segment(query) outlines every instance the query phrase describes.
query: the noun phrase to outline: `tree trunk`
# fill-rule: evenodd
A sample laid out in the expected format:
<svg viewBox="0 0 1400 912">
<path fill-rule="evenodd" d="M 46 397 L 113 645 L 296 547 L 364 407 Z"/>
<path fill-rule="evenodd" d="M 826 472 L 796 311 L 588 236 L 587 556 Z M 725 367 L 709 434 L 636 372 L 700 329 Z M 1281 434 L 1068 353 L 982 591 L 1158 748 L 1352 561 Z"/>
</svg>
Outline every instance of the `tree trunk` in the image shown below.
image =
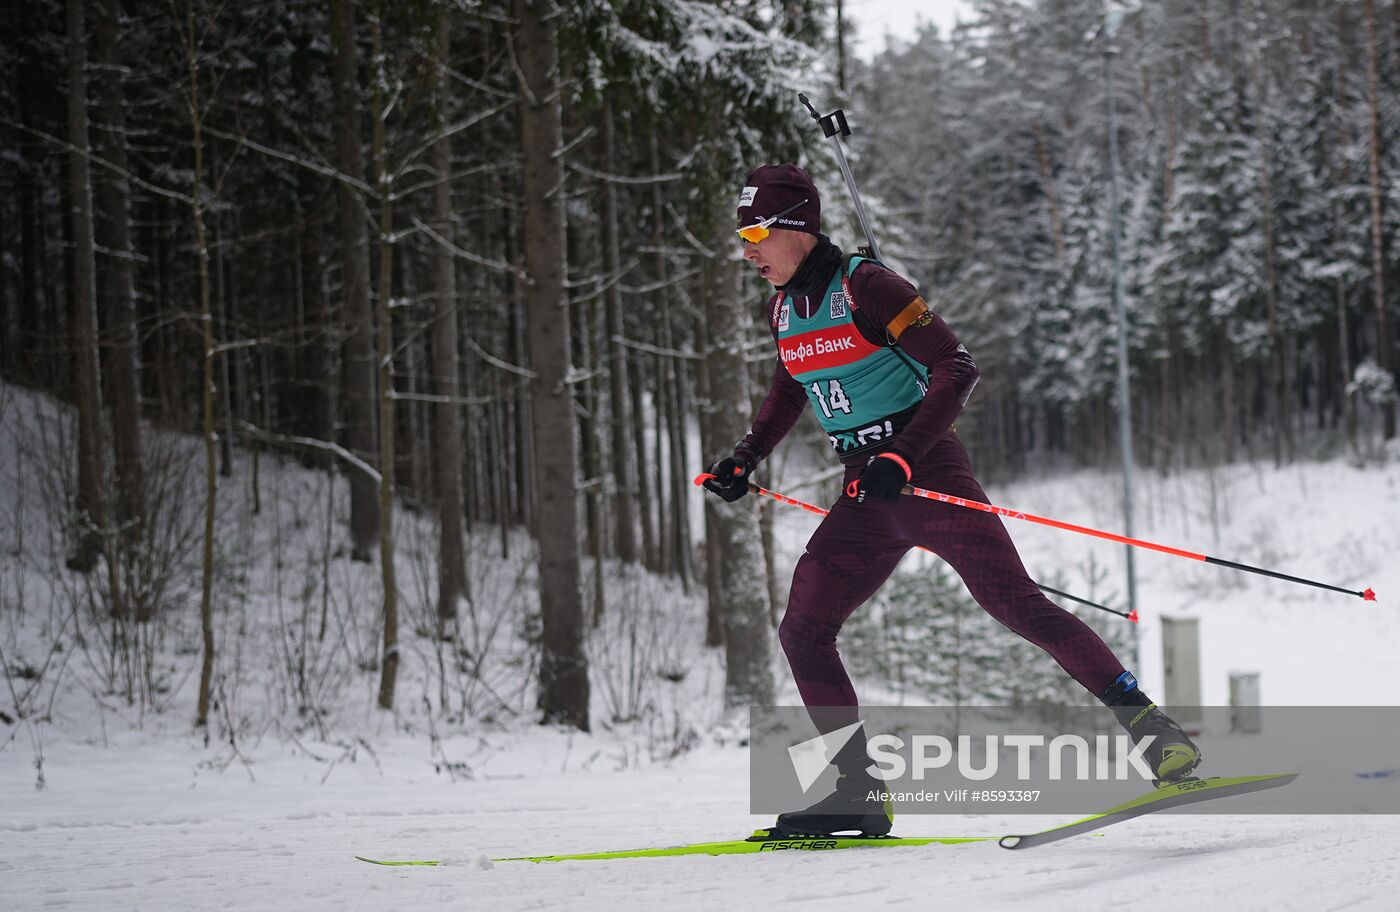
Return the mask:
<svg viewBox="0 0 1400 912">
<path fill-rule="evenodd" d="M 604 366 L 609 348 L 607 341 L 608 312 L 606 299 L 596 296 L 589 305 L 591 316 L 583 334 L 591 338 L 590 356 L 584 361 L 591 376 L 587 383 L 591 398 L 592 431 L 595 462 L 589 477 L 594 480 L 596 511 L 593 527 L 593 548 L 595 567 L 592 620 L 595 627 L 600 624 L 606 603 L 606 557 L 613 552 L 610 515 L 611 503 L 607 466 L 612 463 L 611 444 L 612 405 L 607 373 Z M 589 315 L 589 308 L 582 312 Z"/>
<path fill-rule="evenodd" d="M 628 351 L 621 341 L 624 335 L 617 185 L 606 179 L 602 185 L 602 217 L 608 285 L 606 296 L 607 324 L 611 357 L 608 371 L 611 403 L 612 458 L 609 463 L 613 474 L 613 515 L 617 556 L 623 563 L 636 563 L 639 559 L 636 530 L 638 472 L 632 442 L 638 430 L 632 414 L 628 373 Z M 616 156 L 613 112 L 610 103 L 605 102 L 602 114 L 602 152 L 604 171 L 616 173 Z"/>
<path fill-rule="evenodd" d="M 576 398 L 580 415 L 581 460 L 587 485 L 584 493 L 585 522 L 588 533 L 586 545 L 593 558 L 591 605 L 592 624 L 596 627 L 601 621 L 605 598 L 604 574 L 607 520 L 603 476 L 606 410 L 598 377 L 599 361 L 602 355 L 595 329 L 594 313 L 599 307 L 596 297 L 569 305 L 577 318 L 573 323 L 575 361 L 588 378 L 576 384 Z M 568 259 L 583 261 L 583 251 L 590 247 L 585 227 L 568 235 L 577 255 Z"/>
<path fill-rule="evenodd" d="M 672 415 L 671 372 L 666 355 L 656 355 L 654 361 L 655 385 L 654 448 L 657 458 L 653 470 L 657 510 L 657 536 L 658 558 L 655 567 L 661 573 L 679 572 L 676 566 L 676 525 L 674 509 L 668 509 L 672 487 L 669 483 L 671 460 L 670 453 L 674 420 Z M 669 309 L 663 308 L 658 317 L 658 337 L 661 347 L 665 347 L 670 338 L 669 323 Z"/>
<path fill-rule="evenodd" d="M 837 70 L 838 80 L 838 86 L 843 93 L 846 91 L 846 53 L 844 31 L 844 17 L 843 0 L 835 0 L 835 35 L 837 47 L 837 54 L 838 66 Z"/>
<path fill-rule="evenodd" d="M 9 269 L 4 263 L 0 263 L 0 378 L 13 379 L 17 376 L 15 371 L 17 346 L 13 332 L 14 322 L 11 310 L 10 279 Z M 14 220 L 8 211 L 6 202 L 0 200 L 0 250 L 7 251 L 11 249 L 8 231 Z"/>
<path fill-rule="evenodd" d="M 40 291 L 42 287 L 40 276 L 40 260 L 41 234 L 36 200 L 37 194 L 31 165 L 25 163 L 17 168 L 18 225 L 19 239 L 18 337 L 20 349 L 18 356 L 21 376 L 32 382 L 39 377 L 39 361 Z M 21 94 L 21 117 L 28 117 L 28 108 Z"/>
<path fill-rule="evenodd" d="M 666 357 L 665 362 L 671 375 L 670 390 L 672 397 L 669 408 L 671 445 L 671 462 L 669 470 L 671 515 L 674 528 L 676 569 L 682 581 L 683 591 L 688 593 L 694 581 L 693 547 L 689 514 L 689 482 L 686 458 L 688 427 L 688 416 L 692 414 L 690 404 L 688 371 L 684 360 L 674 357 Z M 667 349 L 672 347 L 674 337 L 670 331 L 670 320 L 663 321 Z"/>
<path fill-rule="evenodd" d="M 1037 156 L 1043 187 L 1047 200 L 1050 225 L 1055 247 L 1057 261 L 1063 264 L 1065 257 L 1065 245 L 1063 229 L 1059 209 L 1053 169 L 1042 127 L 1038 121 L 1033 126 Z"/>
<path fill-rule="evenodd" d="M 1379 104 L 1377 30 L 1375 8 L 1375 0 L 1365 0 L 1365 12 L 1367 23 L 1367 50 L 1369 169 L 1373 283 L 1378 363 L 1389 377 L 1395 378 L 1395 348 L 1389 321 L 1385 295 L 1385 262 L 1383 250 L 1382 189 L 1380 174 L 1380 151 L 1378 113 Z M 1382 405 L 1384 423 L 1383 432 L 1384 439 L 1389 440 L 1396 436 L 1396 402 L 1393 396 Z"/>
<path fill-rule="evenodd" d="M 778 627 L 780 620 L 779 607 L 786 604 L 776 563 L 775 540 L 775 510 L 773 501 L 765 498 L 760 505 L 760 530 L 769 600 L 769 620 L 774 629 Z"/>
<path fill-rule="evenodd" d="M 660 471 L 659 462 L 647 458 L 647 427 L 643 388 L 650 389 L 655 395 L 656 383 L 648 384 L 646 376 L 647 362 L 639 358 L 636 362 L 629 362 L 627 389 L 634 429 L 630 441 L 633 452 L 634 480 L 637 518 L 640 529 L 640 559 L 648 569 L 656 569 L 658 552 L 654 518 L 655 511 L 652 480 Z"/>
<path fill-rule="evenodd" d="M 348 180 L 363 181 L 364 170 L 360 140 L 360 112 L 354 0 L 331 0 L 331 36 L 334 49 L 333 80 L 337 166 L 343 178 L 337 182 L 343 289 L 345 420 L 346 445 L 358 456 L 373 465 L 376 447 L 374 333 L 370 302 L 370 284 L 365 202 Z M 375 480 L 359 470 L 349 471 L 352 559 L 368 562 L 380 523 Z"/>
<path fill-rule="evenodd" d="M 1275 467 L 1281 467 L 1284 458 L 1285 418 L 1284 400 L 1288 394 L 1284 389 L 1284 357 L 1279 335 L 1276 254 L 1272 189 L 1269 126 L 1266 113 L 1261 110 L 1258 129 L 1260 180 L 1264 236 L 1266 316 L 1269 359 L 1267 389 L 1271 448 Z M 1268 103 L 1267 83 L 1257 54 L 1255 60 L 1255 75 L 1261 102 Z"/>
<path fill-rule="evenodd" d="M 583 648 L 583 615 L 580 582 L 577 435 L 571 392 L 566 382 L 570 371 L 570 317 L 564 286 L 566 247 L 562 163 L 558 155 L 562 142 L 557 22 L 559 11 L 553 0 L 513 0 L 516 22 L 513 38 L 518 65 L 525 264 L 531 282 L 526 293 L 530 363 L 537 375 L 533 382 L 533 432 L 539 508 L 539 577 L 542 630 L 539 701 L 544 723 L 563 723 L 587 731 L 589 691 L 587 660 Z"/>
<path fill-rule="evenodd" d="M 95 565 L 101 549 L 101 537 L 105 524 L 102 473 L 103 435 L 100 363 L 97 339 L 95 248 L 89 152 L 86 82 L 86 36 L 83 0 L 67 0 L 68 93 L 67 98 L 67 135 L 71 148 L 68 157 L 69 188 L 73 242 L 73 285 L 71 298 L 78 422 L 76 536 L 67 564 L 70 569 L 88 573 Z"/>
<path fill-rule="evenodd" d="M 40 302 L 42 283 L 40 278 L 42 233 L 39 220 L 38 194 L 35 164 L 27 157 L 15 166 L 19 243 L 18 260 L 19 272 L 17 330 L 18 349 L 16 353 L 18 376 L 30 382 L 37 380 L 39 373 L 41 307 Z M 37 101 L 39 75 L 37 67 L 15 66 L 13 88 L 20 123 L 24 127 L 34 127 L 34 111 Z M 33 15 L 37 10 L 25 7 Z"/>
<path fill-rule="evenodd" d="M 381 677 L 377 704 L 386 711 L 393 708 L 399 659 L 397 594 L 393 513 L 396 459 L 395 410 L 393 375 L 393 333 L 392 290 L 394 248 L 392 238 L 393 228 L 392 179 L 386 172 L 385 123 L 386 113 L 381 89 L 386 83 L 381 27 L 381 8 L 377 2 L 372 13 L 372 43 L 376 72 L 374 81 L 371 154 L 375 184 L 379 192 L 378 352 L 378 412 L 380 477 L 378 495 L 378 533 L 383 594 L 383 631 Z"/>
<path fill-rule="evenodd" d="M 725 605 L 725 589 L 721 557 L 717 552 L 717 544 L 723 534 L 716 511 L 712 509 L 707 496 L 703 512 L 705 553 L 704 573 L 707 603 L 705 647 L 716 647 L 724 645 L 726 632 L 724 623 Z M 702 405 L 699 411 L 702 452 L 707 460 L 723 453 L 725 445 L 719 442 L 724 436 L 715 429 L 713 414 L 717 406 L 710 395 L 711 379 L 711 366 L 703 361 L 697 368 L 698 397 Z M 711 268 L 719 268 L 708 262 L 703 268 L 706 277 L 701 284 L 701 311 L 708 314 L 713 306 L 710 296 L 719 292 L 709 274 Z M 701 323 L 697 328 L 697 345 L 701 351 L 710 352 L 713 348 L 709 327 Z"/>
<path fill-rule="evenodd" d="M 1348 297 L 1345 277 L 1339 274 L 1334 281 L 1338 338 L 1337 342 L 1339 377 L 1344 430 L 1347 441 L 1355 447 L 1357 424 L 1353 396 L 1347 389 L 1352 380 L 1351 343 L 1348 313 Z M 1334 144 L 1336 159 L 1334 185 L 1345 186 L 1350 180 L 1346 149 L 1349 141 L 1348 120 L 1345 114 L 1347 107 L 1347 56 L 1339 54 L 1335 75 L 1335 96 L 1334 108 L 1337 133 Z M 1344 204 L 1334 196 L 1331 207 L 1334 243 L 1341 246 L 1346 228 L 1346 215 Z M 1339 3 L 1336 8 L 1338 40 L 1346 44 L 1347 29 L 1346 6 Z"/>
<path fill-rule="evenodd" d="M 515 460 L 514 473 L 519 482 L 516 515 L 533 536 L 538 532 L 538 485 L 535 471 L 534 404 L 534 391 L 515 381 L 512 385 L 517 405 L 515 425 L 512 430 Z M 511 314 L 510 327 L 513 364 L 528 366 L 530 355 L 526 283 L 513 272 L 509 278 Z M 525 269 L 526 263 L 519 226 L 514 218 L 507 218 L 505 231 L 510 260 L 518 268 Z"/>
<path fill-rule="evenodd" d="M 127 160 L 125 103 L 122 77 L 123 69 L 118 48 L 119 0 L 100 2 L 96 33 L 98 58 L 104 71 L 100 90 L 105 127 L 101 153 L 115 168 L 105 175 L 101 185 L 104 212 L 102 245 L 111 256 L 106 295 L 107 319 L 111 341 L 105 388 L 112 415 L 115 480 L 115 525 L 121 532 L 120 541 L 129 546 L 140 541 L 144 522 L 140 421 L 138 359 L 130 215 L 130 190 L 126 176 Z M 135 605 L 137 620 L 149 620 L 151 605 Z"/>
<path fill-rule="evenodd" d="M 455 629 L 459 601 L 466 595 L 465 544 L 463 538 L 463 503 L 461 482 L 462 448 L 461 406 L 457 402 L 459 383 L 456 266 L 453 252 L 438 244 L 434 253 L 434 282 L 435 316 L 432 331 L 432 348 L 434 391 L 445 399 L 434 406 L 434 448 L 438 483 L 436 492 L 440 537 L 439 587 L 437 611 L 440 635 L 449 636 Z M 444 86 L 443 71 L 450 63 L 450 21 L 446 6 L 438 7 L 436 65 L 432 67 L 432 86 L 439 137 L 433 148 L 433 163 L 438 175 L 433 198 L 434 230 L 445 239 L 453 240 L 451 185 L 448 180 L 452 169 L 452 144 L 450 138 L 440 133 L 446 128 L 448 96 Z"/>
<path fill-rule="evenodd" d="M 216 209 L 212 216 L 214 240 L 213 267 L 213 303 L 217 338 L 227 340 L 232 337 L 229 331 L 229 306 L 227 294 L 225 259 L 226 247 L 223 241 L 222 228 L 222 219 Z M 220 476 L 227 478 L 232 477 L 232 442 L 234 434 L 233 419 L 232 377 L 230 364 L 234 351 L 226 350 L 221 353 L 217 367 L 218 375 L 218 397 L 225 431 L 220 437 Z M 209 152 L 211 174 L 219 174 L 216 144 Z"/>
<path fill-rule="evenodd" d="M 194 150 L 194 177 L 192 189 L 192 215 L 195 227 L 199 283 L 199 301 L 202 330 L 202 429 L 205 445 L 205 505 L 200 609 L 203 649 L 197 705 L 196 726 L 207 730 L 212 688 L 212 672 L 215 659 L 215 644 L 212 615 L 212 589 L 214 566 L 214 526 L 217 486 L 216 444 L 214 422 L 214 343 L 209 274 L 209 260 L 202 202 L 203 172 L 202 112 L 198 87 L 198 63 L 193 0 L 189 1 L 183 37 L 188 71 L 188 95 Z"/>
<path fill-rule="evenodd" d="M 290 425 L 296 432 L 317 440 L 331 441 L 335 438 L 336 390 L 340 384 L 329 379 L 341 376 L 337 355 L 341 337 L 333 324 L 333 309 L 326 289 L 326 267 L 329 261 L 322 200 L 327 189 L 323 178 L 310 174 L 305 168 L 293 171 L 295 188 L 298 290 L 300 327 L 298 335 L 298 392 Z M 313 68 L 320 64 L 309 54 L 295 54 L 292 60 L 292 79 L 298 84 L 305 84 L 317 76 Z M 330 467 L 329 453 L 315 448 L 303 448 L 299 460 L 308 467 Z"/>
<path fill-rule="evenodd" d="M 745 497 L 731 504 L 709 496 L 705 502 L 715 536 L 708 541 L 707 559 L 717 570 L 726 659 L 725 707 L 772 703 L 774 696 L 771 659 L 772 617 L 757 509 L 756 497 Z M 701 426 L 708 435 L 701 448 L 705 453 L 722 453 L 745 434 L 751 409 L 746 379 L 749 371 L 745 356 L 751 318 L 745 298 L 737 292 L 733 269 L 727 257 L 721 253 L 704 264 L 704 317 L 710 334 L 706 351 L 706 367 L 710 382 L 706 391 L 708 416 Z M 704 236 L 712 249 L 723 251 L 732 241 L 722 229 L 725 214 L 718 203 L 708 215 L 709 231 Z"/>
</svg>

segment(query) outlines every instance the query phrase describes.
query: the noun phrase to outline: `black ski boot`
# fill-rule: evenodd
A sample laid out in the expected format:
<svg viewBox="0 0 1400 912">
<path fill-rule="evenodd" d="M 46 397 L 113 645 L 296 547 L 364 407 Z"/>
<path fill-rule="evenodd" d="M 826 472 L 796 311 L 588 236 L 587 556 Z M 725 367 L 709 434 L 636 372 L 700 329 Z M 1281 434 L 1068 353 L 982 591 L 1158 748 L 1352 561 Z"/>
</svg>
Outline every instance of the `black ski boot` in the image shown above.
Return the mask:
<svg viewBox="0 0 1400 912">
<path fill-rule="evenodd" d="M 1183 729 L 1145 696 L 1138 687 L 1135 677 L 1129 672 L 1125 672 L 1098 697 L 1111 709 L 1136 744 L 1151 735 L 1154 739 L 1142 756 L 1154 771 L 1159 785 L 1185 780 L 1202 760 L 1202 754 Z"/>
<path fill-rule="evenodd" d="M 888 784 L 869 775 L 864 768 L 870 764 L 863 733 L 857 733 L 832 760 L 840 773 L 834 792 L 806 809 L 780 814 L 777 819 L 777 835 L 788 837 L 857 832 L 864 836 L 875 837 L 888 835 L 892 827 L 893 815 L 891 803 L 885 796 Z"/>
</svg>

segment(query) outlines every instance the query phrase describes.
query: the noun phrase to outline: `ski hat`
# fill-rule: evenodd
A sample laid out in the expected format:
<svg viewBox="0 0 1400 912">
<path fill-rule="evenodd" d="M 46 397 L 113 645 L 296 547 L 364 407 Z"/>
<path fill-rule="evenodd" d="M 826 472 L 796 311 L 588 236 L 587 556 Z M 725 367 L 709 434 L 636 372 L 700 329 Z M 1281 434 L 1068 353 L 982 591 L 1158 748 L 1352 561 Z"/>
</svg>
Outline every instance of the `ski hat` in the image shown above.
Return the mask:
<svg viewBox="0 0 1400 912">
<path fill-rule="evenodd" d="M 749 173 L 738 206 L 738 226 L 743 227 L 773 216 L 794 205 L 798 207 L 778 220 L 772 227 L 820 235 L 820 196 L 809 176 L 792 162 L 760 166 Z"/>
</svg>

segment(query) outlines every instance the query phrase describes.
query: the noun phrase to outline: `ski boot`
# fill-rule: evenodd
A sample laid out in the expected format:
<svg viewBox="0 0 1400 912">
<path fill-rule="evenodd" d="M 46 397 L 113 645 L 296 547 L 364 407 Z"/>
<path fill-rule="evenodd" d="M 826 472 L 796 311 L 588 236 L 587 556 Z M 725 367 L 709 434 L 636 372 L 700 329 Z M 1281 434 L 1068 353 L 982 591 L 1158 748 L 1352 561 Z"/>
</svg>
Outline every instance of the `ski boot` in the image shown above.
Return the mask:
<svg viewBox="0 0 1400 912">
<path fill-rule="evenodd" d="M 856 832 L 867 837 L 887 836 L 892 828 L 893 814 L 891 803 L 885 795 L 888 784 L 869 775 L 865 768 L 869 763 L 864 735 L 857 735 L 848 742 L 833 760 L 840 774 L 834 792 L 804 810 L 780 814 L 777 819 L 776 834 L 786 837 L 807 835 L 826 836 L 847 832 Z"/>
<path fill-rule="evenodd" d="M 1136 744 L 1148 736 L 1155 736 L 1150 746 L 1143 752 L 1143 756 L 1157 777 L 1156 785 L 1160 786 L 1187 779 L 1202 759 L 1201 751 L 1178 724 L 1163 712 L 1141 692 L 1133 675 L 1126 671 L 1098 697 L 1111 709 Z"/>
</svg>

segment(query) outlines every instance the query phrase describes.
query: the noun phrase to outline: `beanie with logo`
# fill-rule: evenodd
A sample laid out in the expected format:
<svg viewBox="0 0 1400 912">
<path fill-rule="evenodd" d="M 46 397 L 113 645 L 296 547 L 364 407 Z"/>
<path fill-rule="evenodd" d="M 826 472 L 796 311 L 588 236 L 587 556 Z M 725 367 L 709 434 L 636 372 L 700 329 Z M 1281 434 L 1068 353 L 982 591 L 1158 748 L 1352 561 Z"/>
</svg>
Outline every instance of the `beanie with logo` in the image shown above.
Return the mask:
<svg viewBox="0 0 1400 912">
<path fill-rule="evenodd" d="M 762 165 L 748 174 L 738 205 L 738 226 L 743 227 L 777 215 L 793 206 L 797 207 L 774 223 L 771 227 L 820 235 L 820 197 L 815 185 L 804 171 L 792 163 Z"/>
</svg>

